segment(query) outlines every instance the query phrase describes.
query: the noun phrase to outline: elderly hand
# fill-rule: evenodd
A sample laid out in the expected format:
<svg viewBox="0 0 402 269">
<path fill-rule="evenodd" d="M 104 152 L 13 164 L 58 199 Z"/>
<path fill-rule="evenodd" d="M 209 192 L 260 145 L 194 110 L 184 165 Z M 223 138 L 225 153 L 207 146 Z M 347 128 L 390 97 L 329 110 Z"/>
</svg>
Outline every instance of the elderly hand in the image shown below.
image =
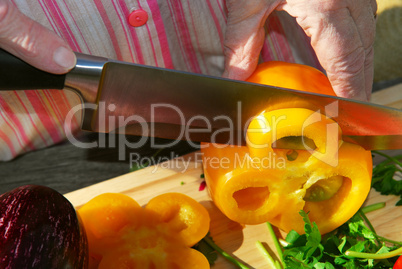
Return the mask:
<svg viewBox="0 0 402 269">
<path fill-rule="evenodd" d="M 258 62 L 259 55 L 264 41 L 264 31 L 263 26 L 270 13 L 274 10 L 283 10 L 295 17 L 297 22 L 311 39 L 311 43 L 321 64 L 326 71 L 335 92 L 338 96 L 363 100 L 368 100 L 371 94 L 373 79 L 373 46 L 375 34 L 375 15 L 377 8 L 376 0 L 255 0 L 251 1 L 235 0 L 227 0 L 229 14 L 225 42 L 225 52 L 226 62 L 224 76 L 234 79 L 244 80 L 253 72 Z"/>
<path fill-rule="evenodd" d="M 15 55 L 23 60 L 36 67 L 45 71 L 58 74 L 65 73 L 75 66 L 76 60 L 75 55 L 66 42 L 49 30 L 38 23 L 32 20 L 23 14 L 8 0 L 0 0 L 0 47 Z"/>
</svg>

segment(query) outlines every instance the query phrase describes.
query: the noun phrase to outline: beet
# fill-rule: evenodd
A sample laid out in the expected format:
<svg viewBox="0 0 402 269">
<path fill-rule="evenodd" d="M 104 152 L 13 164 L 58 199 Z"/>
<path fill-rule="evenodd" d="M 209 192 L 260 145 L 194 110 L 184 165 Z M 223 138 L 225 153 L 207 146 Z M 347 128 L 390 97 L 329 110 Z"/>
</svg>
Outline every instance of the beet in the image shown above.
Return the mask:
<svg viewBox="0 0 402 269">
<path fill-rule="evenodd" d="M 79 269 L 88 267 L 88 245 L 85 231 L 73 206 L 62 194 L 50 188 L 44 186 L 30 185 L 26 185 L 5 193 L 0 196 L 0 268 L 16 268 L 20 269 L 27 268 L 66 268 Z"/>
</svg>

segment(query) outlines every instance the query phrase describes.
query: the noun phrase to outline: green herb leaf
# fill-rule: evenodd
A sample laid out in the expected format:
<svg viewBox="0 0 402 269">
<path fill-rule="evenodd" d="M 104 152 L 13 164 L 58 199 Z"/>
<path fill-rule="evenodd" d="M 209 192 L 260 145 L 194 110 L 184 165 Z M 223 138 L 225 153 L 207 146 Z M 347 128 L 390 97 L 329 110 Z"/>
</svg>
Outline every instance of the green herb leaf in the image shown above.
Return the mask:
<svg viewBox="0 0 402 269">
<path fill-rule="evenodd" d="M 397 242 L 380 237 L 369 227 L 372 225 L 366 222 L 368 221 L 361 209 L 356 215 L 336 230 L 323 236 L 320 235 L 317 225 L 309 220 L 308 213 L 301 211 L 300 214 L 304 221 L 305 225 L 305 234 L 301 235 L 294 231 L 289 232 L 286 238 L 286 245 L 283 254 L 283 263 L 285 268 L 298 268 L 331 269 L 343 268 L 354 269 L 390 269 L 396 260 L 398 254 L 402 250 L 401 246 L 402 242 Z M 393 246 L 386 246 L 384 242 L 388 242 L 388 245 L 393 244 Z"/>
<path fill-rule="evenodd" d="M 327 262 L 323 263 L 319 263 L 315 264 L 314 268 L 317 269 L 335 269 L 335 268 L 331 263 Z"/>
<path fill-rule="evenodd" d="M 214 265 L 218 257 L 218 253 L 204 240 L 202 240 L 195 245 L 192 247 L 202 253 L 207 259 L 209 263 L 211 266 Z M 209 236 L 208 234 L 207 236 Z"/>
<path fill-rule="evenodd" d="M 402 205 L 402 180 L 396 180 L 396 172 L 402 172 L 402 155 L 397 156 L 393 157 L 389 156 L 388 155 L 378 151 L 372 151 L 376 154 L 382 156 L 386 158 L 386 160 L 377 165 L 373 168 L 372 187 L 383 195 L 393 195 L 400 196 L 400 200 L 396 203 L 396 207 Z"/>
<path fill-rule="evenodd" d="M 285 240 L 292 246 L 300 246 L 305 244 L 306 240 L 305 236 L 300 240 L 300 239 L 302 236 L 295 231 L 293 230 L 291 230 L 287 235 Z"/>
</svg>

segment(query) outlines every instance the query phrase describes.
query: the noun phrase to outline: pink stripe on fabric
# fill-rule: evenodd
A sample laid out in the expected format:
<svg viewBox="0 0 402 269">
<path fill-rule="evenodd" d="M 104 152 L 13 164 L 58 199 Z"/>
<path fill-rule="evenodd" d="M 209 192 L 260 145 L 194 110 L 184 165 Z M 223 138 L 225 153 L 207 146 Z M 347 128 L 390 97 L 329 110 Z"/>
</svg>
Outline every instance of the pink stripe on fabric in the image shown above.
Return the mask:
<svg viewBox="0 0 402 269">
<path fill-rule="evenodd" d="M 52 20 L 55 21 L 57 29 L 61 32 L 61 37 L 67 41 L 73 50 L 80 52 L 82 52 L 75 37 L 72 33 L 71 29 L 68 24 L 59 7 L 56 2 L 57 1 L 49 0 L 45 0 L 44 2 L 47 7 L 47 9 L 50 13 L 52 17 Z"/>
<path fill-rule="evenodd" d="M 109 35 L 111 41 L 118 60 L 123 60 L 123 57 L 119 46 L 118 41 L 111 22 L 109 17 L 108 16 L 103 4 L 102 1 L 94 1 L 94 2 L 99 13 L 105 25 Z"/>
<path fill-rule="evenodd" d="M 44 138 L 42 134 L 37 127 L 28 110 L 24 102 L 21 98 L 17 92 L 16 95 L 17 97 L 24 109 L 29 118 L 31 123 L 35 130 L 39 135 L 41 139 L 45 145 L 45 146 L 49 146 L 48 145 L 45 138 Z M 41 121 L 40 117 L 38 117 L 40 121 Z"/>
<path fill-rule="evenodd" d="M 170 52 L 168 40 L 164 26 L 164 25 L 160 11 L 160 9 L 157 2 L 153 0 L 147 0 L 149 8 L 150 8 L 152 16 L 153 21 L 156 28 L 158 38 L 163 58 L 164 66 L 166 68 L 174 69 L 173 68 L 173 63 Z"/>
<path fill-rule="evenodd" d="M 183 42 L 183 47 L 186 59 L 190 66 L 189 71 L 195 72 L 197 73 L 201 73 L 201 69 L 198 63 L 198 59 L 197 58 L 193 47 L 189 30 L 186 21 L 184 12 L 183 7 L 180 1 L 173 0 L 168 2 L 173 6 L 173 16 L 176 22 L 176 26 L 178 29 L 178 36 L 180 39 L 182 45 Z M 172 9 L 171 12 L 172 13 Z"/>
<path fill-rule="evenodd" d="M 12 129 L 17 139 L 19 144 L 24 151 L 26 151 L 27 146 L 30 150 L 36 149 L 35 148 L 29 138 L 28 138 L 23 126 L 19 119 L 14 113 L 7 103 L 1 97 L 0 102 L 1 110 L 3 110 L 4 114 L 2 112 L 2 116 L 7 125 Z M 7 117 L 5 117 L 4 113 L 5 115 L 6 113 Z M 20 134 L 20 136 L 17 135 Z"/>
<path fill-rule="evenodd" d="M 87 47 L 88 53 L 92 54 L 91 53 L 91 51 L 90 47 L 86 41 L 86 39 L 85 39 L 83 34 L 82 34 L 81 30 L 73 16 L 71 11 L 66 3 L 66 1 L 64 0 L 63 2 L 67 9 L 70 16 L 79 32 L 81 37 L 83 37 L 80 39 L 84 42 L 86 49 Z M 80 47 L 80 52 L 82 52 L 82 50 Z M 77 45 L 78 47 L 80 46 L 78 45 Z M 97 2 L 96 0 L 95 2 Z"/>
<path fill-rule="evenodd" d="M 64 92 L 57 90 L 46 90 L 42 92 L 45 94 L 45 95 L 51 107 L 53 112 L 55 113 L 58 120 L 56 128 L 55 128 L 58 134 L 59 134 L 58 139 L 60 139 L 54 142 L 58 142 L 64 139 L 64 128 L 65 120 L 66 116 L 70 110 L 70 106 L 68 103 L 67 98 Z M 73 130 L 74 130 L 79 126 L 75 117 L 73 117 L 73 121 L 71 125 L 72 126 L 67 126 Z"/>
<path fill-rule="evenodd" d="M 145 64 L 145 60 L 141 50 L 140 42 L 138 37 L 135 31 L 131 26 L 129 29 L 130 39 L 134 44 L 134 49 L 133 47 L 136 57 L 137 55 L 137 63 L 141 64 Z M 129 15 L 129 11 L 130 11 L 126 5 L 125 1 L 123 0 L 118 0 L 120 8 L 123 13 L 125 19 L 127 19 Z M 126 26 L 127 26 L 127 23 L 126 22 L 122 22 L 123 27 Z"/>
<path fill-rule="evenodd" d="M 275 33 L 275 37 L 277 48 L 276 46 L 276 51 L 279 52 L 284 60 L 294 62 L 295 60 L 293 56 L 291 48 L 284 34 L 284 30 L 278 17 L 275 13 L 274 15 L 271 19 L 269 24 L 269 28 Z"/>
<path fill-rule="evenodd" d="M 154 61 L 156 66 L 160 66 L 158 64 L 158 58 L 157 58 L 154 44 L 153 40 L 149 27 L 148 23 L 147 22 L 144 26 L 146 27 L 150 42 L 151 47 L 153 54 Z M 141 9 L 142 9 L 142 7 L 139 1 L 137 0 L 138 7 Z"/>
<path fill-rule="evenodd" d="M 272 13 L 268 18 L 266 25 L 268 33 L 268 37 L 271 41 L 271 48 L 269 48 L 267 43 L 267 41 L 262 50 L 261 55 L 264 61 L 279 60 L 290 62 L 294 62 L 295 60 L 292 53 L 291 49 L 285 37 L 282 33 L 283 33 L 283 29 L 280 23 L 279 19 L 275 13 Z"/>
<path fill-rule="evenodd" d="M 261 51 L 261 57 L 263 61 L 263 62 L 272 61 L 276 61 L 280 60 L 280 56 L 279 58 L 274 48 L 272 37 L 269 35 L 267 35 L 267 36 Z"/>
<path fill-rule="evenodd" d="M 225 21 L 226 23 L 227 19 L 227 15 L 226 2 L 225 0 L 223 1 L 215 0 L 216 3 L 219 8 L 219 10 L 221 14 Z M 223 3 L 223 7 L 222 8 L 221 2 Z M 208 1 L 209 3 L 209 0 Z"/>
<path fill-rule="evenodd" d="M 55 113 L 56 113 L 59 120 L 60 125 L 64 124 L 66 115 L 67 115 L 71 108 L 68 104 L 67 98 L 64 92 L 63 91 L 55 90 L 49 91 L 51 90 L 49 90 L 44 91 L 44 92 Z M 72 128 L 73 127 L 77 127 L 79 125 L 76 121 L 75 116 Z"/>
<path fill-rule="evenodd" d="M 279 58 L 274 49 L 274 45 L 272 43 L 272 37 L 270 33 L 269 34 L 266 27 L 264 27 L 265 31 L 265 40 L 263 46 L 261 50 L 260 56 L 263 62 L 279 60 Z"/>
<path fill-rule="evenodd" d="M 60 134 L 59 130 L 57 128 L 57 124 L 54 117 L 50 112 L 52 108 L 52 103 L 55 103 L 52 96 L 50 99 L 52 99 L 50 102 L 48 97 L 44 97 L 49 101 L 50 106 L 44 102 L 43 98 L 38 91 L 26 91 L 25 93 L 27 97 L 33 105 L 32 107 L 46 130 L 53 142 L 54 143 L 61 141 L 64 138 Z M 62 91 L 56 91 L 51 94 L 63 94 Z M 61 107 L 61 102 L 57 102 L 57 106 Z M 46 91 L 44 90 L 41 92 L 46 96 Z M 62 113 L 61 113 L 61 115 L 67 115 Z M 64 116 L 61 116 L 63 119 L 64 121 Z"/>
<path fill-rule="evenodd" d="M 184 50 L 183 45 L 180 38 L 180 33 L 178 31 L 178 27 L 176 26 L 177 22 L 178 21 L 173 18 L 171 18 L 173 25 L 174 23 L 174 28 L 175 34 L 179 43 L 180 51 L 180 52 L 182 56 L 186 54 L 185 53 Z M 173 12 L 172 9 L 172 8 L 168 2 L 169 11 L 170 11 L 171 16 Z M 187 62 L 187 58 L 184 58 L 184 62 L 185 61 L 187 66 L 188 66 Z M 171 17 L 173 17 L 172 15 Z"/>
<path fill-rule="evenodd" d="M 41 120 L 47 131 L 53 141 L 53 143 L 55 143 L 61 140 L 61 138 L 58 131 L 56 127 L 56 124 L 53 117 L 49 111 L 49 107 L 44 103 L 39 91 L 31 91 L 33 92 L 28 92 L 31 103 L 36 104 L 32 107 L 34 107 L 35 111 L 41 118 Z"/>
<path fill-rule="evenodd" d="M 10 149 L 12 157 L 15 157 L 17 154 L 15 147 L 13 143 L 10 139 L 8 135 L 6 134 L 0 129 L 0 138 L 6 143 L 8 148 Z"/>
<path fill-rule="evenodd" d="M 57 33 L 57 27 L 54 22 L 51 18 L 49 13 L 44 5 L 41 0 L 37 0 L 37 1 L 41 7 L 44 12 L 48 22 L 51 24 L 53 30 Z"/>
<path fill-rule="evenodd" d="M 59 90 L 45 90 L 44 92 L 49 102 L 52 106 L 54 112 L 56 113 L 60 123 L 64 123 L 65 117 L 68 112 L 70 108 L 65 106 L 67 97 L 66 97 L 64 92 Z"/>
<path fill-rule="evenodd" d="M 65 118 L 72 108 L 64 91 L 57 91 L 58 95 L 62 96 L 62 98 L 58 98 L 57 101 L 56 101 L 63 117 L 63 124 L 65 124 Z M 73 129 L 74 129 L 81 126 L 80 125 L 77 120 L 76 117 L 73 117 L 73 120 L 70 127 Z"/>
<path fill-rule="evenodd" d="M 224 35 L 221 28 L 217 17 L 215 13 L 214 9 L 211 4 L 210 0 L 207 0 L 207 3 L 211 14 L 215 24 L 217 30 L 221 41 L 222 49 L 224 48 L 223 45 L 224 39 Z"/>
<path fill-rule="evenodd" d="M 194 29 L 195 29 L 195 25 L 192 12 L 191 13 L 191 8 L 189 11 L 189 14 L 191 18 L 191 24 L 193 28 Z M 205 54 L 201 54 L 201 59 L 204 66 L 207 66 L 206 63 L 204 55 Z M 198 36 L 199 35 L 195 35 L 196 43 L 198 48 L 200 48 Z M 190 4 L 189 1 L 190 0 L 187 0 L 188 5 Z M 222 43 L 222 47 L 223 49 L 223 45 Z"/>
<path fill-rule="evenodd" d="M 226 0 L 221 1 L 223 2 L 223 14 L 226 16 L 224 16 L 225 18 L 225 22 L 227 22 L 227 17 L 228 11 L 227 7 Z M 219 0 L 217 0 L 218 2 L 219 4 Z"/>
<path fill-rule="evenodd" d="M 4 133 L 0 128 L 0 136 L 7 145 L 11 152 L 12 156 L 13 157 L 17 155 L 17 154 L 14 143 L 11 140 L 9 136 L 9 134 Z M 5 102 L 3 98 L 0 95 L 0 106 L 1 108 L 1 104 Z M 9 125 L 7 121 L 5 120 L 3 116 L 4 122 L 8 125 Z M 22 144 L 20 143 L 19 143 L 20 145 Z M 2 114 L 1 112 L 0 114 Z"/>
<path fill-rule="evenodd" d="M 118 15 L 118 17 L 122 26 L 122 30 L 124 31 L 125 37 L 127 41 L 128 45 L 129 43 L 130 45 L 129 38 L 130 40 L 129 35 L 126 30 L 126 26 L 125 28 L 126 23 L 125 23 L 120 15 Z M 116 5 L 115 1 L 112 1 L 112 3 L 114 7 L 116 14 L 119 14 L 119 10 Z M 130 54 L 131 58 L 131 61 L 134 62 L 135 56 L 133 54 L 133 50 L 131 49 L 129 49 Z"/>
<path fill-rule="evenodd" d="M 50 106 L 47 106 L 51 108 L 55 115 L 57 120 L 58 120 L 58 123 L 62 122 L 63 119 L 58 109 L 58 107 L 55 103 L 52 97 L 52 94 L 49 94 L 50 91 L 48 90 L 43 90 L 43 92 L 42 92 Z M 57 92 L 54 92 L 54 94 L 57 94 Z"/>
</svg>

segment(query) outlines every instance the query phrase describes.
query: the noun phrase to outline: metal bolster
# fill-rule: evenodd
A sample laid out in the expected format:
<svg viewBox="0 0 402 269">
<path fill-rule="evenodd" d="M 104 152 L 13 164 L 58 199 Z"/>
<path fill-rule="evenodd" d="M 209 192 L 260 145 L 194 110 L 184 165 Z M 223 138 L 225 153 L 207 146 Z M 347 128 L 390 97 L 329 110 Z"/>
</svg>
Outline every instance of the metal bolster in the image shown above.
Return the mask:
<svg viewBox="0 0 402 269">
<path fill-rule="evenodd" d="M 77 53 L 76 52 L 77 60 L 76 66 L 70 72 L 66 74 L 65 88 L 73 91 L 78 94 L 82 101 L 83 115 L 81 115 L 82 120 L 81 129 L 91 131 L 93 130 L 91 122 L 95 112 L 96 102 L 104 65 L 109 61 L 107 58 Z"/>
</svg>

